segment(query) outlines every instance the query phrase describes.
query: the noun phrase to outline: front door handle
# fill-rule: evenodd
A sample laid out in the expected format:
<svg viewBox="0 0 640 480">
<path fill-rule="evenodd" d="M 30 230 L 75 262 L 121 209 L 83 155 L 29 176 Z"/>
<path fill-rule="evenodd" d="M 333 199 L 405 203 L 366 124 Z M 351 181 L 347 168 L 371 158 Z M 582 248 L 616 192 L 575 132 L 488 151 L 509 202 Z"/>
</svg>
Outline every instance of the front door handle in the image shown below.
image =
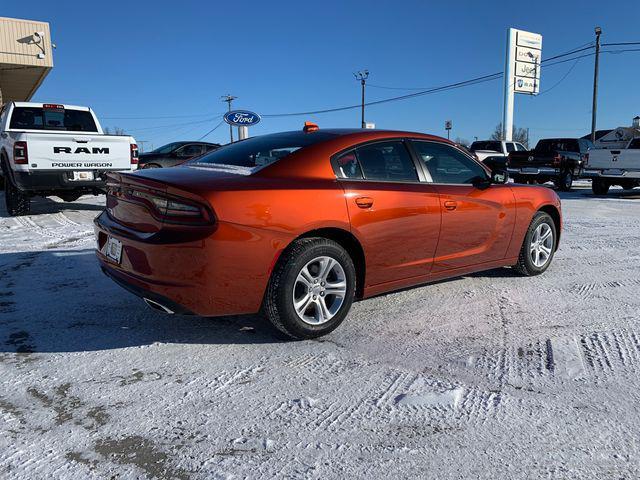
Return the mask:
<svg viewBox="0 0 640 480">
<path fill-rule="evenodd" d="M 373 204 L 373 198 L 369 197 L 356 197 L 355 202 L 359 208 L 365 209 L 367 208 L 371 208 Z"/>
<path fill-rule="evenodd" d="M 450 210 L 455 210 L 457 207 L 457 202 L 453 201 L 445 201 L 444 204 L 445 209 Z"/>
</svg>

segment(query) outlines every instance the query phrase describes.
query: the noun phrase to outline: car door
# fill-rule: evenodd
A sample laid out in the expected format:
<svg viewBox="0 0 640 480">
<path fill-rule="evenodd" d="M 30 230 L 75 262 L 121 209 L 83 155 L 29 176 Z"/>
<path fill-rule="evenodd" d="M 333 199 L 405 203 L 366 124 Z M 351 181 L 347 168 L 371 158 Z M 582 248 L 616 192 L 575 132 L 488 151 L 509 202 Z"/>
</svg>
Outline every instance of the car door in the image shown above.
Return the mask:
<svg viewBox="0 0 640 480">
<path fill-rule="evenodd" d="M 431 269 L 439 235 L 441 216 L 438 194 L 434 186 L 420 181 L 424 179 L 422 170 L 416 165 L 403 139 L 372 142 L 342 153 L 333 158 L 334 168 L 344 189 L 352 230 L 362 243 L 366 260 L 366 287 L 428 275 Z"/>
<path fill-rule="evenodd" d="M 489 184 L 487 173 L 477 162 L 454 147 L 440 142 L 412 140 L 412 146 L 427 175 L 438 193 L 442 214 L 442 224 L 432 272 L 435 273 L 484 263 L 505 258 L 515 223 L 516 207 L 513 192 L 508 185 Z"/>
</svg>

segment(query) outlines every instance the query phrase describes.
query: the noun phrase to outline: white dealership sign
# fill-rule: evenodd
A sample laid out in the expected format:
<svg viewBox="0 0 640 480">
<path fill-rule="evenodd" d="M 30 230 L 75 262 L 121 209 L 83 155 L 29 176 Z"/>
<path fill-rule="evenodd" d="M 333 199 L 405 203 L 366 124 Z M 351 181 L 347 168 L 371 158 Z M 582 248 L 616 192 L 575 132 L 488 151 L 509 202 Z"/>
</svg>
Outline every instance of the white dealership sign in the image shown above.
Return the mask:
<svg viewBox="0 0 640 480">
<path fill-rule="evenodd" d="M 512 140 L 514 99 L 514 93 L 534 95 L 539 94 L 540 82 L 540 72 L 542 45 L 542 35 L 511 28 L 508 30 L 504 77 L 504 99 L 503 122 L 503 138 L 508 141 Z"/>
</svg>

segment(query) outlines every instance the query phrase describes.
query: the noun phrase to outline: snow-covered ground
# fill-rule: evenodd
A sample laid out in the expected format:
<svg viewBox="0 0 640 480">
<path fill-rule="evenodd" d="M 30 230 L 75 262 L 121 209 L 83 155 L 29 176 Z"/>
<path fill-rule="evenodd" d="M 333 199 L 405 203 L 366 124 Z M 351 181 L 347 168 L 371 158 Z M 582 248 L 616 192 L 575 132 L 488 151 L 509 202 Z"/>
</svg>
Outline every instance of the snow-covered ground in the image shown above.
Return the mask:
<svg viewBox="0 0 640 480">
<path fill-rule="evenodd" d="M 566 227 L 559 252 L 549 272 L 537 278 L 521 278 L 505 268 L 375 298 L 356 304 L 346 322 L 330 336 L 316 341 L 282 342 L 258 316 L 211 319 L 165 316 L 150 310 L 100 273 L 93 255 L 92 220 L 105 200 L 86 196 L 71 204 L 39 199 L 31 217 L 9 218 L 0 200 L 0 477 L 5 478 L 418 478 L 511 478 L 632 479 L 640 476 L 640 192 L 613 190 L 607 198 L 593 197 L 587 184 L 562 197 Z"/>
</svg>

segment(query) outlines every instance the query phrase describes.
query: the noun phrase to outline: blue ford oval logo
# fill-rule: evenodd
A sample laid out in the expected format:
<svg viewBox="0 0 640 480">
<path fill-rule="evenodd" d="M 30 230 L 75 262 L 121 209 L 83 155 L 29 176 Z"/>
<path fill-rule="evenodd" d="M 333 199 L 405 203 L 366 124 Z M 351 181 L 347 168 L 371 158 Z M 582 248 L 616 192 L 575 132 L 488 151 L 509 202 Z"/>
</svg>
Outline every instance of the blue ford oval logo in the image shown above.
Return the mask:
<svg viewBox="0 0 640 480">
<path fill-rule="evenodd" d="M 236 110 L 228 112 L 224 115 L 224 121 L 230 125 L 239 126 L 251 126 L 256 124 L 260 122 L 261 118 L 259 115 L 253 112 L 241 110 Z"/>
</svg>

